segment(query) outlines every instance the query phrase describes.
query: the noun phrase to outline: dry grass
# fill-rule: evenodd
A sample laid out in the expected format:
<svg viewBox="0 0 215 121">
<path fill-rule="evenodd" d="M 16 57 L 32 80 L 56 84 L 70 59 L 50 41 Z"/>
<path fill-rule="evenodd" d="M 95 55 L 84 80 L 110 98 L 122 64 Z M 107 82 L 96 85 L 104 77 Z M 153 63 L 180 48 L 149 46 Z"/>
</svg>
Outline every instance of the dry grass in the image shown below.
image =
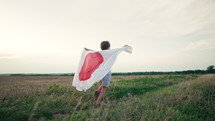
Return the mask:
<svg viewBox="0 0 215 121">
<path fill-rule="evenodd" d="M 71 83 L 72 77 L 64 76 L 27 76 L 13 76 L 11 77 L 0 77 L 0 88 L 1 92 L 0 93 L 0 97 L 2 98 L 6 96 L 27 96 L 35 93 L 36 92 L 42 92 L 46 90 L 52 85 L 55 84 L 67 86 L 71 85 Z"/>
<path fill-rule="evenodd" d="M 0 77 L 0 99 L 2 99 L 7 96 L 17 97 L 18 96 L 28 96 L 34 94 L 43 92 L 47 90 L 50 86 L 54 84 L 71 87 L 72 82 L 73 78 L 72 76 L 8 76 L 5 77 Z M 145 75 L 132 75 L 130 76 L 112 76 L 112 80 L 114 81 L 122 79 L 131 79 L 135 78 L 146 77 Z M 158 76 L 160 75 L 156 75 L 154 77 Z"/>
</svg>

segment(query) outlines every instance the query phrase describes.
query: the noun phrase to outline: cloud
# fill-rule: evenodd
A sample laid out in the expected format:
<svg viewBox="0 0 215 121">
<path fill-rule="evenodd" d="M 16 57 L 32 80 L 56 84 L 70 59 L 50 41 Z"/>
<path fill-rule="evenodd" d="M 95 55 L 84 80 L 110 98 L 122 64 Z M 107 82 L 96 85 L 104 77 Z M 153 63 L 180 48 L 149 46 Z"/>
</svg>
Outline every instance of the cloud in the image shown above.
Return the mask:
<svg viewBox="0 0 215 121">
<path fill-rule="evenodd" d="M 165 1 L 166 5 L 160 4 L 164 6 L 157 6 L 155 10 L 148 15 L 148 18 L 151 19 L 152 23 L 155 25 L 152 30 L 156 32 L 158 36 L 164 37 L 175 36 L 179 36 L 192 33 L 209 27 L 214 24 L 215 24 L 215 18 L 214 14 L 215 10 L 215 2 L 210 2 L 210 0 L 206 1 L 194 0 L 196 1 L 190 0 L 184 0 L 176 2 Z M 163 7 L 163 9 L 159 8 Z M 159 1 L 162 2 L 164 1 Z"/>
<path fill-rule="evenodd" d="M 15 55 L 17 54 L 7 53 L 0 53 L 0 59 L 10 59 L 19 58 L 21 56 Z"/>
<path fill-rule="evenodd" d="M 215 47 L 215 40 L 200 40 L 198 41 L 192 42 L 188 44 L 188 45 L 181 49 L 181 51 L 186 51 L 199 50 L 214 49 Z"/>
</svg>

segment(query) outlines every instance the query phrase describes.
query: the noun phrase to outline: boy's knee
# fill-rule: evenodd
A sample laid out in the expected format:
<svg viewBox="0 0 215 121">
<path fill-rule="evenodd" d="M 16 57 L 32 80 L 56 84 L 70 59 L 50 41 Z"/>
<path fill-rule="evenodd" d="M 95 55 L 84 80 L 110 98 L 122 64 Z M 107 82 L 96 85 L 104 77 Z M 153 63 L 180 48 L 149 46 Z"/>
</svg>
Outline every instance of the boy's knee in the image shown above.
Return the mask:
<svg viewBox="0 0 215 121">
<path fill-rule="evenodd" d="M 106 86 L 102 86 L 102 90 L 100 91 L 104 91 L 108 88 Z"/>
<path fill-rule="evenodd" d="M 104 89 L 108 88 L 106 86 L 102 86 L 103 90 Z"/>
</svg>

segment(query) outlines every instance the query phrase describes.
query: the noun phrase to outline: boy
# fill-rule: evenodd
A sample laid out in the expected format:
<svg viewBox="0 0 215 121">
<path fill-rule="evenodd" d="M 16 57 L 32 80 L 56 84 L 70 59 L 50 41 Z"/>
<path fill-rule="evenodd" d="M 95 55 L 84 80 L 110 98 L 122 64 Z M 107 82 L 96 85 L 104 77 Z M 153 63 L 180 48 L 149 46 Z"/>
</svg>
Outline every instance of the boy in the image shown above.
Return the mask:
<svg viewBox="0 0 215 121">
<path fill-rule="evenodd" d="M 95 98 L 97 99 L 96 104 L 96 105 L 100 105 L 102 98 L 104 95 L 108 86 L 109 86 L 111 79 L 111 71 L 107 73 L 104 78 L 100 81 L 101 85 L 95 92 Z M 110 49 L 110 43 L 108 41 L 105 41 L 101 42 L 100 46 L 101 50 L 106 50 Z"/>
<path fill-rule="evenodd" d="M 102 100 L 102 98 L 104 95 L 108 86 L 109 86 L 111 79 L 111 71 L 107 74 L 106 74 L 104 78 L 100 81 L 101 85 L 95 92 L 95 98 L 97 99 L 96 104 L 96 105 L 100 105 L 100 104 Z M 106 50 L 110 49 L 110 43 L 107 41 L 102 41 L 100 45 L 101 50 Z M 86 48 L 84 48 L 87 50 L 90 50 Z"/>
</svg>

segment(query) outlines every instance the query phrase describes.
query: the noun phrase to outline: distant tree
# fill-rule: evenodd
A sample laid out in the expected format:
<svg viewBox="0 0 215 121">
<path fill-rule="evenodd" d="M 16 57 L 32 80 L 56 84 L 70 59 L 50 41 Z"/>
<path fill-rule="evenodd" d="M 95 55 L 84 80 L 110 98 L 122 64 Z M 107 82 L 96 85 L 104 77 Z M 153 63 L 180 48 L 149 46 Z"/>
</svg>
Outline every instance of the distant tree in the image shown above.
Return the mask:
<svg viewBox="0 0 215 121">
<path fill-rule="evenodd" d="M 208 66 L 206 71 L 208 72 L 206 73 L 215 73 L 214 65 L 209 65 L 211 66 Z"/>
</svg>

